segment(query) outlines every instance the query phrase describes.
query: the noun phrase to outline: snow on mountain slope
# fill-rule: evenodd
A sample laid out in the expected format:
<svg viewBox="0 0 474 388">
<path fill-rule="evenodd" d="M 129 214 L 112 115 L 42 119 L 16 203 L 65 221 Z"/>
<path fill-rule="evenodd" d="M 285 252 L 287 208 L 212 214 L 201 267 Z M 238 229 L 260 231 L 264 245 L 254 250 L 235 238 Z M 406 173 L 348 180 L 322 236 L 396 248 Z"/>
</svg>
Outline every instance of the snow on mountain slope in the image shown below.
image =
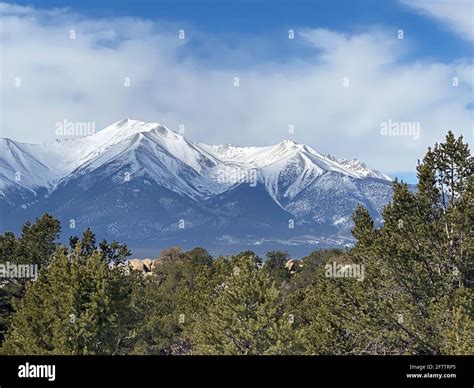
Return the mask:
<svg viewBox="0 0 474 388">
<path fill-rule="evenodd" d="M 48 165 L 44 164 L 42 160 L 29 150 L 29 145 L 20 144 L 8 139 L 1 138 L 0 143 L 0 190 L 10 186 L 18 186 L 33 191 L 35 188 L 47 186 L 49 181 L 53 178 L 54 173 Z"/>
<path fill-rule="evenodd" d="M 305 145 L 286 140 L 273 146 L 261 147 L 238 147 L 230 145 L 210 145 L 193 142 L 158 123 L 147 123 L 139 120 L 123 119 L 90 136 L 73 139 L 63 139 L 38 145 L 17 143 L 8 139 L 2 139 L 3 155 L 0 161 L 0 188 L 18 185 L 33 191 L 44 186 L 51 193 L 61 181 L 68 181 L 80 175 L 90 173 L 106 165 L 116 167 L 105 170 L 110 174 L 116 173 L 126 164 L 130 171 L 124 172 L 135 177 L 145 175 L 166 188 L 192 198 L 204 198 L 224 192 L 251 177 L 263 184 L 274 201 L 287 211 L 287 204 L 301 192 L 316 186 L 316 181 L 325 173 L 337 173 L 356 179 L 371 177 L 384 180 L 391 180 L 388 176 L 370 168 L 360 161 L 337 159 L 329 155 L 325 156 Z M 19 173 L 22 178 L 20 183 L 13 179 Z"/>
<path fill-rule="evenodd" d="M 281 165 L 282 160 L 287 160 L 297 154 L 305 155 L 309 161 L 323 171 L 336 171 L 340 173 L 358 178 L 372 177 L 387 180 L 392 180 L 388 176 L 370 168 L 365 164 L 355 159 L 351 160 L 337 159 L 329 155 L 326 156 L 319 153 L 310 147 L 305 145 L 296 143 L 290 140 L 285 140 L 274 146 L 260 147 L 239 147 L 228 144 L 222 145 L 209 145 L 202 143 L 198 143 L 201 147 L 225 163 L 247 169 L 260 169 L 278 162 Z"/>
<path fill-rule="evenodd" d="M 152 142 L 158 144 L 161 149 L 178 159 L 198 172 L 203 173 L 206 169 L 215 165 L 215 161 L 207 155 L 205 155 L 200 147 L 183 136 L 157 123 L 147 123 L 136 120 L 125 119 L 120 121 L 89 137 L 85 138 L 95 145 L 93 149 L 94 154 L 99 154 L 105 150 L 125 140 L 128 140 L 138 134 L 145 136 Z M 89 153 L 88 160 L 92 159 L 95 156 Z"/>
<path fill-rule="evenodd" d="M 387 175 L 382 173 L 377 170 L 372 169 L 364 163 L 356 159 L 348 159 L 350 160 L 342 159 L 338 159 L 330 155 L 325 156 L 331 160 L 332 160 L 342 166 L 346 169 L 356 174 L 361 178 L 366 177 L 370 177 L 389 181 L 393 180 Z"/>
<path fill-rule="evenodd" d="M 204 169 L 213 167 L 213 161 L 205 158 L 203 155 L 199 155 L 191 146 L 182 147 L 182 159 L 171 152 L 172 147 L 166 147 L 167 143 L 155 138 L 163 134 L 151 131 L 137 133 L 131 137 L 123 140 L 82 165 L 62 180 L 62 184 L 83 175 L 94 174 L 98 170 L 101 175 L 114 176 L 117 182 L 124 182 L 144 177 L 172 191 L 195 199 L 212 194 L 218 191 L 218 185 L 205 174 Z"/>
<path fill-rule="evenodd" d="M 127 162 L 124 154 L 130 153 L 130 161 L 139 162 L 133 155 L 138 147 L 142 153 L 151 156 L 147 159 L 148 165 L 134 167 L 135 171 L 148 169 L 151 175 L 166 183 L 174 174 L 179 175 L 181 170 L 177 166 L 193 169 L 205 181 L 195 184 L 200 187 L 209 186 L 203 190 L 205 194 L 221 191 L 208 176 L 216 175 L 207 171 L 216 167 L 216 161 L 197 145 L 178 134 L 157 123 L 147 123 L 136 120 L 124 119 L 109 126 L 93 135 L 72 139 L 57 140 L 39 145 L 17 143 L 8 139 L 2 139 L 2 146 L 4 150 L 0 165 L 1 185 L 15 185 L 14 178 L 19 171 L 23 178 L 22 185 L 28 188 L 45 187 L 53 190 L 62 179 L 71 179 L 70 175 L 90 172 L 120 157 L 123 163 Z M 156 172 L 155 167 L 170 173 L 164 175 Z M 191 189 L 188 195 L 195 196 L 195 190 Z M 161 163 L 160 167 L 154 166 L 154 163 Z"/>
<path fill-rule="evenodd" d="M 316 186 L 317 179 L 327 173 L 338 173 L 356 179 L 371 177 L 384 180 L 390 180 L 389 177 L 375 170 L 370 169 L 366 164 L 356 160 L 347 161 L 329 156 L 324 156 L 308 146 L 285 140 L 274 146 L 264 147 L 236 147 L 228 144 L 215 146 L 203 144 L 198 144 L 226 164 L 245 171 L 251 169 L 257 170 L 259 181 L 263 182 L 272 198 L 286 210 L 289 209 L 283 204 L 290 201 L 302 191 L 312 186 Z"/>
</svg>

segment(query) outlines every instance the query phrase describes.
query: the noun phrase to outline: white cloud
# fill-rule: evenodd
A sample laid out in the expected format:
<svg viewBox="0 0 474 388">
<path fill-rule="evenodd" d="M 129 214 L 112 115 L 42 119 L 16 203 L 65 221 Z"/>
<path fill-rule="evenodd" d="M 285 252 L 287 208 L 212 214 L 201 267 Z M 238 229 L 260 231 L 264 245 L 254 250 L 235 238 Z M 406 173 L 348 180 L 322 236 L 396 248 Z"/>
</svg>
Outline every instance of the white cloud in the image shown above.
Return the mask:
<svg viewBox="0 0 474 388">
<path fill-rule="evenodd" d="M 178 32 L 183 26 L 132 18 L 89 19 L 66 10 L 40 11 L 30 8 L 2 5 L 0 9 L 2 28 L 1 93 L 3 110 L 1 122 L 2 136 L 29 142 L 38 142 L 54 138 L 55 123 L 66 119 L 70 121 L 93 121 L 100 128 L 125 117 L 158 122 L 175 129 L 184 123 L 187 135 L 196 142 L 270 145 L 287 138 L 309 145 L 322 152 L 345 158 L 356 157 L 385 172 L 411 170 L 428 146 L 442 139 L 448 128 L 458 133 L 468 132 L 472 126 L 472 112 L 464 108 L 472 99 L 472 66 L 467 59 L 448 64 L 423 61 L 406 63 L 403 59 L 407 43 L 379 29 L 371 29 L 362 34 L 348 35 L 324 29 L 301 30 L 291 43 L 313 51 L 313 55 L 249 64 L 249 60 L 271 46 L 273 37 L 258 37 L 258 45 L 252 45 L 246 40 L 237 45 L 227 44 L 225 36 L 211 36 L 186 26 L 186 40 L 178 40 Z M 417 140 L 407 136 L 391 137 L 380 136 L 380 124 L 390 119 L 396 121 L 420 122 L 422 136 Z M 131 87 L 124 87 L 124 77 L 130 77 Z M 233 86 L 234 77 L 240 77 L 240 87 Z M 288 134 L 288 125 L 294 125 L 295 135 Z M 21 77 L 21 87 L 15 87 L 15 77 Z M 453 86 L 453 77 L 459 77 L 459 86 Z M 71 28 L 76 32 L 76 39 L 69 38 Z M 346 76 L 349 86 L 343 84 Z"/>
<path fill-rule="evenodd" d="M 474 41 L 474 2 L 471 0 L 399 0 L 404 4 L 414 9 L 423 14 L 431 17 L 441 22 L 464 39 Z"/>
</svg>

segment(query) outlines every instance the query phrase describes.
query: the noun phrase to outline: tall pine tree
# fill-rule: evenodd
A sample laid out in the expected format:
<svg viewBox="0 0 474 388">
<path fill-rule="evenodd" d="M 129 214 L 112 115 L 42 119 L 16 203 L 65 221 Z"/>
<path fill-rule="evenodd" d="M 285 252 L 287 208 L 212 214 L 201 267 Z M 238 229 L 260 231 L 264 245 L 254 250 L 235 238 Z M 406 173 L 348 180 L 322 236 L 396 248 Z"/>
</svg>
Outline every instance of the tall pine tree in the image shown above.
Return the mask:
<svg viewBox="0 0 474 388">
<path fill-rule="evenodd" d="M 257 268 L 254 257 L 242 257 L 234 262 L 234 267 L 231 275 L 226 278 L 224 282 L 213 290 L 214 296 L 211 304 L 206 314 L 202 316 L 196 325 L 194 334 L 195 346 L 195 353 L 225 355 L 250 355 L 291 354 L 297 352 L 299 347 L 299 338 L 292 325 L 292 315 L 284 311 L 278 290 L 267 272 Z"/>
</svg>

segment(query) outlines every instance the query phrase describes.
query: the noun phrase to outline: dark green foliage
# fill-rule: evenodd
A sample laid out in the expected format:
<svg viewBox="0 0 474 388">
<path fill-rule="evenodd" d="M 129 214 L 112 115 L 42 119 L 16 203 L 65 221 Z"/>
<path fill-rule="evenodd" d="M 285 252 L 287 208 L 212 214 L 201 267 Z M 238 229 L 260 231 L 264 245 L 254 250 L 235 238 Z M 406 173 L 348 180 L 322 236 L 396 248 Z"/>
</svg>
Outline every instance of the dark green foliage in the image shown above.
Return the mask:
<svg viewBox="0 0 474 388">
<path fill-rule="evenodd" d="M 69 246 L 71 251 L 75 251 L 79 248 L 79 256 L 90 256 L 93 252 L 98 251 L 107 264 L 117 265 L 124 264 L 128 256 L 131 256 L 131 252 L 128 248 L 126 244 L 122 244 L 114 240 L 110 244 L 106 240 L 102 240 L 97 247 L 95 234 L 88 228 L 83 233 L 82 238 L 75 236 L 69 237 Z"/>
<path fill-rule="evenodd" d="M 201 298 L 196 298 L 199 294 L 199 286 L 202 276 L 206 281 L 209 268 L 212 262 L 208 260 L 208 253 L 202 249 L 195 249 L 189 252 L 185 252 L 176 247 L 165 250 L 159 257 L 153 269 L 153 275 L 144 277 L 134 293 L 134 300 L 139 304 L 141 316 L 139 320 L 141 324 L 136 328 L 134 336 L 135 342 L 132 352 L 136 354 L 180 354 L 187 353 L 190 347 L 189 339 L 185 337 L 184 330 L 195 320 L 195 315 L 199 310 L 198 304 L 205 301 Z"/>
<path fill-rule="evenodd" d="M 24 263 L 33 264 L 37 264 L 41 267 L 48 265 L 52 255 L 58 245 L 57 239 L 58 240 L 60 232 L 60 222 L 49 214 L 45 214 L 40 218 L 38 218 L 34 224 L 27 223 L 23 226 L 21 236 L 18 241 L 19 245 L 19 254 L 17 259 Z"/>
<path fill-rule="evenodd" d="M 212 300 L 206 314 L 201 316 L 194 328 L 195 352 L 201 354 L 241 355 L 290 354 L 296 353 L 299 348 L 299 340 L 297 332 L 293 328 L 290 314 L 285 311 L 280 299 L 279 292 L 269 274 L 256 266 L 252 257 L 246 258 L 240 257 L 232 275 L 226 277 L 222 285 L 214 290 Z"/>
<path fill-rule="evenodd" d="M 60 222 L 48 214 L 44 214 L 41 218 L 37 218 L 34 224 L 27 222 L 22 228 L 21 236 L 17 239 L 13 233 L 9 232 L 0 237 L 0 264 L 5 264 L 9 263 L 29 265 L 37 265 L 38 270 L 43 267 L 47 267 L 53 253 L 58 245 L 57 241 L 60 231 Z M 0 345 L 3 341 L 9 322 L 9 318 L 13 310 L 12 301 L 16 298 L 22 298 L 28 279 L 18 278 L 0 278 Z"/>
<path fill-rule="evenodd" d="M 25 296 L 20 303 L 15 303 L 16 312 L 12 318 L 11 326 L 6 336 L 3 351 L 8 354 L 117 354 L 120 347 L 120 342 L 126 337 L 127 333 L 122 324 L 123 316 L 127 315 L 129 304 L 128 290 L 124 287 L 122 281 L 125 275 L 120 267 L 110 268 L 97 250 L 86 257 L 78 245 L 74 254 L 66 255 L 66 249 L 58 248 L 47 271 L 42 271 L 38 280 L 27 285 Z"/>
<path fill-rule="evenodd" d="M 187 252 L 187 254 L 190 258 L 193 263 L 198 264 L 207 265 L 211 265 L 213 260 L 212 256 L 211 256 L 207 250 L 201 247 L 197 247 Z"/>
<path fill-rule="evenodd" d="M 290 278 L 290 272 L 285 266 L 287 262 L 290 258 L 288 252 L 278 251 L 272 251 L 267 253 L 264 269 L 268 272 L 270 276 L 278 281 L 278 285 Z"/>
</svg>

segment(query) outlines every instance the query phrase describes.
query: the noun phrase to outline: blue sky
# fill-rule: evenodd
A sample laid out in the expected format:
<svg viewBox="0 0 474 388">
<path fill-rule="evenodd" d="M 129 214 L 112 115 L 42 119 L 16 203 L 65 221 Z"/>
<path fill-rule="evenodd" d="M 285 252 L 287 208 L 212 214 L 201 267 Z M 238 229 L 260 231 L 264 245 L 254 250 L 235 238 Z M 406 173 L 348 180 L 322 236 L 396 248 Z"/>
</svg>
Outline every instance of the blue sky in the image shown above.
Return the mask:
<svg viewBox="0 0 474 388">
<path fill-rule="evenodd" d="M 292 0 L 197 0 L 83 0 L 79 1 L 57 0 L 43 0 L 39 1 L 23 0 L 16 0 L 14 4 L 25 5 L 32 5 L 43 8 L 68 7 L 85 14 L 96 16 L 133 16 L 181 21 L 192 21 L 215 31 L 261 31 L 269 27 L 279 27 L 283 25 L 316 25 L 322 27 L 332 27 L 349 29 L 358 24 L 377 23 L 391 24 L 396 27 L 400 27 L 396 20 L 403 19 L 407 26 L 417 22 L 419 31 L 428 30 L 432 33 L 439 34 L 435 38 L 442 37 L 439 26 L 436 22 L 415 14 L 402 3 L 394 0 Z"/>
<path fill-rule="evenodd" d="M 79 121 L 92 120 L 99 128 L 125 117 L 161 122 L 171 128 L 186 124 L 186 135 L 195 140 L 210 143 L 235 143 L 245 145 L 268 145 L 289 138 L 342 158 L 358 158 L 387 173 L 414 182 L 414 166 L 429 145 L 442 140 L 448 128 L 472 141 L 472 66 L 474 31 L 470 18 L 473 14 L 473 2 L 466 0 L 448 0 L 274 1 L 267 0 L 113 1 L 20 1 L 3 5 L 3 49 L 2 97 L 7 102 L 2 120 L 2 135 L 22 141 L 37 142 L 53 139 L 54 122 L 66 119 Z M 380 135 L 379 125 L 390 120 L 421 124 L 421 136 L 385 137 Z M 7 84 L 18 76 L 24 81 L 21 88 L 11 89 Z M 124 90 L 122 81 L 126 76 L 132 80 L 132 87 Z M 64 39 L 72 28 L 77 34 L 77 40 Z M 176 38 L 181 28 L 187 33 L 184 42 Z M 239 89 L 231 87 L 235 76 L 242 82 Z M 290 137 L 286 129 L 290 124 L 297 129 Z M 295 40 L 288 40 L 289 29 L 295 30 Z M 347 77 L 349 84 L 342 87 L 341 81 Z M 396 34 L 403 29 L 403 40 Z M 52 8 L 68 8 L 56 12 Z"/>
<path fill-rule="evenodd" d="M 58 0 L 19 1 L 15 4 L 32 5 L 44 8 L 61 7 L 69 7 L 73 10 L 92 17 L 128 16 L 190 24 L 214 34 L 257 34 L 302 26 L 328 28 L 350 33 L 361 31 L 368 25 L 382 25 L 397 32 L 400 28 L 407 30 L 407 38 L 414 43 L 417 51 L 412 54 L 421 57 L 430 57 L 442 60 L 454 60 L 472 50 L 472 43 L 463 39 L 453 39 L 453 33 L 447 33 L 445 26 L 434 19 L 421 15 L 397 0 L 235 0 L 86 0 L 77 1 Z"/>
</svg>

